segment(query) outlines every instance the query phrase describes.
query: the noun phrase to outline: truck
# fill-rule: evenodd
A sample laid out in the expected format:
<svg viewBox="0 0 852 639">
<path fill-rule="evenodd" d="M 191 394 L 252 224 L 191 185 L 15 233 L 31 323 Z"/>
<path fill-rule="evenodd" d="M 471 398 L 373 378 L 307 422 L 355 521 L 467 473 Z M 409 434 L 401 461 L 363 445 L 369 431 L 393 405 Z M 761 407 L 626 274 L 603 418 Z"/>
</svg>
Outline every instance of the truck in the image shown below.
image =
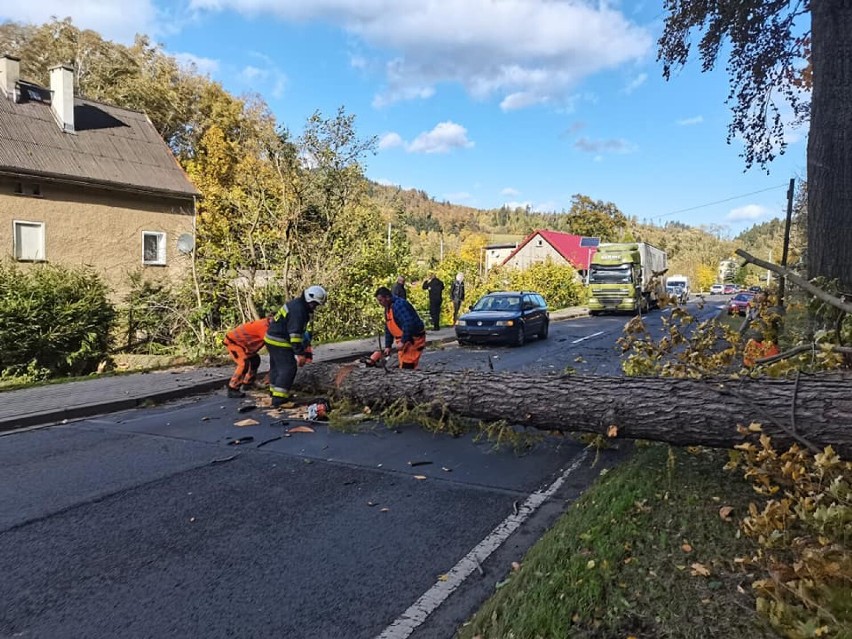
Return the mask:
<svg viewBox="0 0 852 639">
<path fill-rule="evenodd" d="M 648 243 L 638 242 L 636 243 L 605 243 L 600 245 L 592 257 L 589 272 L 589 296 L 588 306 L 592 315 L 596 315 L 604 311 L 646 312 L 657 305 L 664 292 L 663 277 L 667 267 L 667 254 L 662 250 Z"/>
<path fill-rule="evenodd" d="M 687 276 L 679 274 L 669 276 L 666 281 L 666 289 L 668 294 L 673 297 L 677 298 L 678 302 L 683 303 L 687 302 L 690 294 L 689 281 Z"/>
</svg>

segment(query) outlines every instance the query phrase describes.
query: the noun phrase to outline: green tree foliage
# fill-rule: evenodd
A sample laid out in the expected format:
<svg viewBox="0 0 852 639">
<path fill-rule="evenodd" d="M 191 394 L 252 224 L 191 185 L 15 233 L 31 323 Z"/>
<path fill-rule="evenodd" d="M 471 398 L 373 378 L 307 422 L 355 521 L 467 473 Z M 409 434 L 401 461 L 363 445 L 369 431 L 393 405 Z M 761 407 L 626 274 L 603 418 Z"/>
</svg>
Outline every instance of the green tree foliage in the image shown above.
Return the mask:
<svg viewBox="0 0 852 639">
<path fill-rule="evenodd" d="M 750 0 L 739 2 L 706 2 L 702 0 L 665 0 L 666 22 L 658 52 L 666 79 L 688 61 L 692 32 L 703 32 L 698 48 L 703 70 L 713 69 L 721 53 L 727 52 L 733 114 L 728 137 L 741 136 L 745 141 L 745 165 L 757 163 L 765 168 L 777 153 L 784 152 L 784 121 L 778 99 L 790 106 L 795 116 L 809 118 L 807 175 L 809 212 L 807 246 L 809 276 L 836 279 L 847 290 L 852 289 L 852 262 L 847 257 L 852 240 L 852 226 L 849 222 L 849 204 L 852 200 L 852 123 L 847 106 L 852 102 L 852 50 L 846 44 L 852 28 L 852 5 L 846 1 Z"/>
<path fill-rule="evenodd" d="M 56 375 L 78 375 L 93 372 L 108 354 L 109 338 L 115 318 L 115 311 L 108 299 L 108 289 L 101 279 L 91 271 L 48 265 L 23 270 L 13 264 L 0 264 L 0 369 L 3 377 L 30 376 L 41 378 Z"/>
<path fill-rule="evenodd" d="M 572 204 L 567 216 L 567 224 L 571 233 L 582 236 L 599 237 L 602 242 L 616 242 L 621 240 L 627 227 L 628 220 L 615 204 L 598 200 L 593 200 L 588 196 L 577 194 L 572 197 Z"/>
</svg>

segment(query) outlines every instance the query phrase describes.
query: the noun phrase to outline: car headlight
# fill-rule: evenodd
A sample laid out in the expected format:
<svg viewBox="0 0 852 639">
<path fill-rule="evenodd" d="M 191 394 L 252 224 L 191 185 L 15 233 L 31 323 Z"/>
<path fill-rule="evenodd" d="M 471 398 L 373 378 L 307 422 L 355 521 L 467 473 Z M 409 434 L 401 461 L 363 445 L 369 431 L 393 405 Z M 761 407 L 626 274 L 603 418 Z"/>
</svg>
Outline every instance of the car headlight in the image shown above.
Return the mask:
<svg viewBox="0 0 852 639">
<path fill-rule="evenodd" d="M 495 326 L 513 326 L 515 321 L 511 320 L 507 320 L 505 321 L 497 321 L 495 322 Z"/>
<path fill-rule="evenodd" d="M 459 326 L 466 326 L 466 322 L 467 321 L 459 319 L 461 320 L 457 320 L 456 325 Z"/>
</svg>

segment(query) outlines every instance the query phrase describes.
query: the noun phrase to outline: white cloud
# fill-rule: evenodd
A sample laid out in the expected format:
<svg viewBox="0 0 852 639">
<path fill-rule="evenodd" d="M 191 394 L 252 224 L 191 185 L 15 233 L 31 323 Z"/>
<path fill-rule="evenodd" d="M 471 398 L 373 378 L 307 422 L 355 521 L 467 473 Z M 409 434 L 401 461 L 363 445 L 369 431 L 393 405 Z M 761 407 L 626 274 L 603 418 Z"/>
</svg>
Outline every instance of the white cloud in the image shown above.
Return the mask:
<svg viewBox="0 0 852 639">
<path fill-rule="evenodd" d="M 532 203 L 528 201 L 511 201 L 503 203 L 503 206 L 509 209 L 516 209 L 518 208 L 525 209 L 529 206 L 532 210 Z"/>
<path fill-rule="evenodd" d="M 159 14 L 153 0 L 135 0 L 127 2 L 96 0 L 29 0 L 22 2 L 4 2 L 0 11 L 0 21 L 7 19 L 17 21 L 35 23 L 44 23 L 54 16 L 63 17 L 70 16 L 76 26 L 97 31 L 107 39 L 112 39 L 127 43 L 132 42 L 136 33 L 156 34 L 162 31 L 158 25 Z"/>
<path fill-rule="evenodd" d="M 647 81 L 648 77 L 648 73 L 641 73 L 630 82 L 623 88 L 623 93 L 630 94 L 641 86 Z"/>
<path fill-rule="evenodd" d="M 702 115 L 676 120 L 676 124 L 680 126 L 691 126 L 703 123 L 704 119 Z"/>
<path fill-rule="evenodd" d="M 243 84 L 252 91 L 265 94 L 270 94 L 276 98 L 282 98 L 287 85 L 288 79 L 285 73 L 269 61 L 261 54 L 254 53 L 253 56 L 269 65 L 265 66 L 246 65 L 240 70 L 238 75 Z"/>
<path fill-rule="evenodd" d="M 396 186 L 398 185 L 394 182 L 388 179 L 384 178 L 379 178 L 375 180 L 375 182 L 383 186 Z"/>
<path fill-rule="evenodd" d="M 744 206 L 733 209 L 726 215 L 725 219 L 732 222 L 739 221 L 744 221 L 755 220 L 770 215 L 770 210 L 761 205 L 753 204 L 749 204 Z"/>
<path fill-rule="evenodd" d="M 207 75 L 214 74 L 219 70 L 220 66 L 219 60 L 198 56 L 194 54 L 186 52 L 180 52 L 172 54 L 181 65 L 188 67 L 193 67 L 200 73 Z"/>
<path fill-rule="evenodd" d="M 574 147 L 579 150 L 584 152 L 598 154 L 606 153 L 625 154 L 636 152 L 637 147 L 628 141 L 623 139 L 593 139 L 582 137 L 575 142 Z"/>
<path fill-rule="evenodd" d="M 380 107 L 397 101 L 430 97 L 439 83 L 453 82 L 460 84 L 473 96 L 482 100 L 497 96 L 505 110 L 547 102 L 559 104 L 583 78 L 642 58 L 653 48 L 653 37 L 647 29 L 632 22 L 609 2 L 533 0 L 431 0 L 311 0 L 190 0 L 189 9 L 198 14 L 231 10 L 254 16 L 272 15 L 284 21 L 321 21 L 335 25 L 387 58 L 385 69 L 386 86 L 373 102 Z"/>
<path fill-rule="evenodd" d="M 404 146 L 404 142 L 400 135 L 394 132 L 390 132 L 381 136 L 378 146 L 379 150 L 385 150 Z"/>
<path fill-rule="evenodd" d="M 420 133 L 406 148 L 409 153 L 446 153 L 458 148 L 470 148 L 475 144 L 467 138 L 467 128 L 450 121 L 438 123 L 431 131 Z"/>
<path fill-rule="evenodd" d="M 511 187 L 507 187 L 502 189 L 500 193 L 501 195 L 509 197 L 516 197 L 521 194 L 518 190 Z"/>
</svg>

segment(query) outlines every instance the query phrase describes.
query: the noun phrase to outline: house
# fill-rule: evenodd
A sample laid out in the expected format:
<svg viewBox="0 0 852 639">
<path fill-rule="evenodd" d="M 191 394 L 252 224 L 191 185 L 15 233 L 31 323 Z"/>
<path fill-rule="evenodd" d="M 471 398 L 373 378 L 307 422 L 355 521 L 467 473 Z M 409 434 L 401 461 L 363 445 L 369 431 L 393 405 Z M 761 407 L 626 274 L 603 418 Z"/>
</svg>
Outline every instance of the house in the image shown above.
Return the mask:
<svg viewBox="0 0 852 639">
<path fill-rule="evenodd" d="M 504 243 L 500 244 L 485 245 L 484 249 L 485 255 L 485 270 L 487 271 L 496 266 L 502 264 L 505 260 L 517 247 L 517 243 Z"/>
<path fill-rule="evenodd" d="M 187 271 L 194 242 L 195 199 L 199 194 L 145 113 L 112 106 L 74 96 L 74 70 L 66 65 L 51 68 L 49 90 L 21 79 L 19 60 L 9 56 L 0 57 L 0 259 L 9 257 L 25 266 L 36 263 L 92 266 L 116 292 L 129 287 L 128 274 L 141 269 L 155 279 L 177 280 Z"/>
<path fill-rule="evenodd" d="M 740 264 L 734 259 L 726 259 L 721 261 L 720 261 L 718 269 L 718 282 L 732 282 L 735 278 Z"/>
<path fill-rule="evenodd" d="M 524 270 L 533 264 L 551 259 L 554 263 L 572 265 L 579 273 L 584 273 L 588 270 L 591 258 L 596 249 L 581 246 L 582 236 L 548 230 L 536 230 L 526 237 L 505 259 L 502 264 Z"/>
</svg>

